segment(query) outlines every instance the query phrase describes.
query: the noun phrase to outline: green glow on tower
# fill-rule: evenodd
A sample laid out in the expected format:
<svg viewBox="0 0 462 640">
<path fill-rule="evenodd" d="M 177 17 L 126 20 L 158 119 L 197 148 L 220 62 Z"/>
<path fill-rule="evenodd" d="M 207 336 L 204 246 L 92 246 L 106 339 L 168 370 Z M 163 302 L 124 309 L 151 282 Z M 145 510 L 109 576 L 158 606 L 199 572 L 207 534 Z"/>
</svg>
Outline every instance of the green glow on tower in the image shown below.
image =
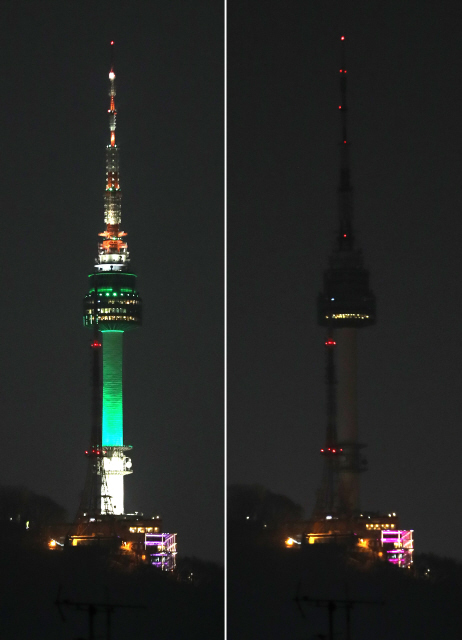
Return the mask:
<svg viewBox="0 0 462 640">
<path fill-rule="evenodd" d="M 123 407 L 122 384 L 123 337 L 123 331 L 107 330 L 103 332 L 103 407 L 102 442 L 103 446 L 123 446 Z"/>
</svg>

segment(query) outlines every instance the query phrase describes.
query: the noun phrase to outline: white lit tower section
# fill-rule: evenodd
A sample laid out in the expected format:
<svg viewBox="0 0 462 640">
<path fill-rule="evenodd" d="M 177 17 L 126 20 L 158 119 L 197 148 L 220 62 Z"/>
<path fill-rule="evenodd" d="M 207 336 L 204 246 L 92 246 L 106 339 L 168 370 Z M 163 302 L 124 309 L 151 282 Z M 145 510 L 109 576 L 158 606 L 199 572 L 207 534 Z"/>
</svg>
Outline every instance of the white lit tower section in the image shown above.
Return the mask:
<svg viewBox="0 0 462 640">
<path fill-rule="evenodd" d="M 122 382 L 123 336 L 125 331 L 138 327 L 141 323 L 141 299 L 136 289 L 136 276 L 131 269 L 127 244 L 123 239 L 127 234 L 121 230 L 121 192 L 119 174 L 119 152 L 116 142 L 115 73 L 113 62 L 109 74 L 110 87 L 109 91 L 110 103 L 108 112 L 109 118 L 110 141 L 106 148 L 106 188 L 104 196 L 104 219 L 107 229 L 99 234 L 103 239 L 99 244 L 94 272 L 89 275 L 89 291 L 84 300 L 84 326 L 92 328 L 96 321 L 102 334 L 103 387 L 102 402 L 102 454 L 107 483 L 108 493 L 112 500 L 112 510 L 115 515 L 124 514 L 124 476 L 131 472 L 131 461 L 125 453 L 132 447 L 124 445 L 123 430 L 123 393 Z M 101 511 L 105 513 L 105 506 L 102 502 Z M 113 50 L 113 42 L 111 42 L 111 59 Z"/>
<path fill-rule="evenodd" d="M 335 448 L 335 462 L 330 461 L 330 465 L 335 471 L 336 480 L 335 501 L 337 514 L 341 517 L 354 517 L 360 513 L 360 473 L 366 469 L 366 463 L 361 454 L 358 431 L 357 370 L 357 331 L 376 323 L 376 306 L 375 297 L 369 286 L 369 272 L 364 266 L 362 252 L 355 242 L 353 227 L 353 207 L 349 160 L 349 139 L 347 135 L 347 111 L 346 88 L 347 70 L 345 66 L 345 38 L 341 36 L 342 66 L 340 70 L 341 102 L 339 109 L 341 120 L 340 163 L 340 182 L 338 190 L 338 230 L 334 247 L 329 259 L 328 267 L 324 273 L 323 289 L 318 298 L 318 323 L 327 329 L 326 345 L 334 352 L 335 385 L 330 384 L 329 393 L 335 387 L 335 406 L 336 442 L 326 439 L 331 448 Z M 326 456 L 326 449 L 321 452 Z"/>
</svg>

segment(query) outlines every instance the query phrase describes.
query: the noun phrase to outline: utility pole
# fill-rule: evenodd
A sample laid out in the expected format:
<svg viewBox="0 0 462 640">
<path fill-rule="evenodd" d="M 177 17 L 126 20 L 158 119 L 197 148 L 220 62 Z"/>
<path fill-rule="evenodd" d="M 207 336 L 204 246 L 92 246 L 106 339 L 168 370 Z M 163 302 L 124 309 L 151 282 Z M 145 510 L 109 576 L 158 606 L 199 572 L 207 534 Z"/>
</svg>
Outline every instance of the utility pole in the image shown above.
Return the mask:
<svg viewBox="0 0 462 640">
<path fill-rule="evenodd" d="M 145 609 L 148 607 L 141 605 L 131 605 L 108 603 L 97 603 L 74 601 L 67 599 L 60 599 L 59 593 L 55 602 L 63 622 L 65 622 L 65 618 L 62 611 L 61 606 L 66 606 L 71 607 L 78 611 L 86 611 L 88 614 L 88 640 L 95 640 L 94 629 L 94 619 L 97 613 L 102 612 L 106 612 L 106 640 L 111 640 L 111 617 L 115 610 L 124 608 L 129 609 Z"/>
<path fill-rule="evenodd" d="M 329 631 L 328 640 L 334 640 L 334 614 L 337 608 L 345 608 L 346 614 L 346 639 L 351 640 L 351 611 L 356 604 L 373 605 L 381 605 L 385 604 L 384 601 L 363 600 L 343 599 L 331 599 L 311 598 L 307 596 L 299 596 L 298 593 L 294 599 L 303 617 L 306 617 L 301 606 L 302 602 L 315 605 L 314 606 L 326 608 L 328 613 L 328 621 Z"/>
</svg>

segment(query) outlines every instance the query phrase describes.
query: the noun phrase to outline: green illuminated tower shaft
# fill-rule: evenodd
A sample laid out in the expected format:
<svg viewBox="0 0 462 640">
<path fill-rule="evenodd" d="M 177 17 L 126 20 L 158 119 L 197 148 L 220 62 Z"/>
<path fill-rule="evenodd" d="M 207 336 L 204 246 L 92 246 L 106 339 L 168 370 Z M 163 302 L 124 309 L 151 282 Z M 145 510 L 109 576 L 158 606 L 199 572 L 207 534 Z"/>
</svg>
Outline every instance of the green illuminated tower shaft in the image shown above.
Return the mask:
<svg viewBox="0 0 462 640">
<path fill-rule="evenodd" d="M 103 378 L 104 382 L 103 391 L 103 446 L 123 446 L 123 413 L 122 380 L 123 338 L 123 331 L 105 331 L 103 339 L 104 346 L 103 353 Z"/>
<path fill-rule="evenodd" d="M 84 326 L 94 328 L 95 323 L 103 335 L 102 346 L 103 372 L 102 423 L 102 453 L 108 488 L 114 514 L 124 514 L 124 499 L 123 476 L 131 472 L 131 461 L 124 453 L 131 448 L 124 445 L 123 430 L 123 386 L 122 381 L 123 333 L 141 324 L 141 299 L 136 289 L 136 275 L 130 271 L 128 246 L 124 239 L 127 234 L 120 230 L 121 218 L 121 192 L 119 178 L 119 154 L 115 139 L 116 120 L 115 97 L 116 93 L 114 67 L 112 63 L 109 75 L 110 85 L 109 95 L 110 99 L 109 118 L 110 141 L 106 149 L 106 188 L 104 196 L 104 205 L 106 230 L 99 234 L 103 239 L 99 244 L 94 272 L 89 275 L 89 291 L 84 300 Z"/>
</svg>

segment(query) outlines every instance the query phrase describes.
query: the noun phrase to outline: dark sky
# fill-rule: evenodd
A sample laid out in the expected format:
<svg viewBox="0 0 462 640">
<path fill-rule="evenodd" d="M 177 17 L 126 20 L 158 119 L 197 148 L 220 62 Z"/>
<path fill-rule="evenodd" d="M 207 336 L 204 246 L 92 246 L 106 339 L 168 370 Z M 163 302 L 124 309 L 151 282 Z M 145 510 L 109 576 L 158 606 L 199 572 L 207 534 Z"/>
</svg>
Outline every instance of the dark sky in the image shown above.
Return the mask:
<svg viewBox="0 0 462 640">
<path fill-rule="evenodd" d="M 126 479 L 126 509 L 163 516 L 166 530 L 179 532 L 180 553 L 221 561 L 223 556 L 223 9 L 220 2 L 161 0 L 154 2 L 5 2 L 1 3 L 0 108 L 0 210 L 2 218 L 2 357 L 1 396 L 4 457 L 0 483 L 23 484 L 62 503 L 74 516 L 87 467 L 84 454 L 90 431 L 90 334 L 82 328 L 82 301 L 96 253 L 98 233 L 103 230 L 103 198 L 105 174 L 105 146 L 108 142 L 108 99 L 109 41 L 115 40 L 117 87 L 117 137 L 121 158 L 122 220 L 144 304 L 144 327 L 125 336 L 124 390 L 125 441 L 133 446 L 134 474 Z"/>
<path fill-rule="evenodd" d="M 301 503 L 309 516 L 321 478 L 322 462 L 319 452 L 325 434 L 324 330 L 316 325 L 316 298 L 333 244 L 338 176 L 340 35 L 347 37 L 351 149 L 357 238 L 364 251 L 378 308 L 378 325 L 359 332 L 359 402 L 361 439 L 368 444 L 369 471 L 362 478 L 362 508 L 400 514 L 402 527 L 415 529 L 416 550 L 462 558 L 457 532 L 461 526 L 462 368 L 461 303 L 462 119 L 462 7 L 459 1 L 424 2 L 254 1 L 235 0 L 228 7 L 228 481 L 234 483 L 260 483 Z"/>
</svg>

